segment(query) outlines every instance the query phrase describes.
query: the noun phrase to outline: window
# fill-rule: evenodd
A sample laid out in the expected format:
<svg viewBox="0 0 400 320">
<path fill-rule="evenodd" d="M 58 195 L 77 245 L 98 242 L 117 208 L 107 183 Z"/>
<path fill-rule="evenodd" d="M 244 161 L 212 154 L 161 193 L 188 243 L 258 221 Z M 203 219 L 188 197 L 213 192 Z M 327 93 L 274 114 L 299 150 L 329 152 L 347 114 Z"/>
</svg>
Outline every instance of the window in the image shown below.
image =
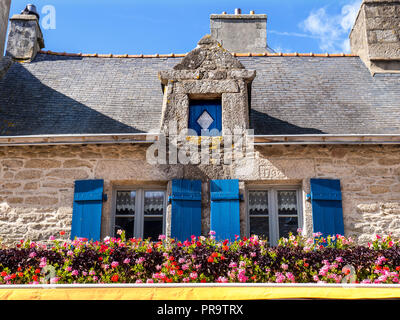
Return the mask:
<svg viewBox="0 0 400 320">
<path fill-rule="evenodd" d="M 289 232 L 296 234 L 298 229 L 301 224 L 301 206 L 300 197 L 301 191 L 297 188 L 281 187 L 283 188 L 250 188 L 248 192 L 248 202 L 247 207 L 248 215 L 248 235 L 255 234 L 263 238 L 267 238 L 270 245 L 276 245 L 279 238 L 288 236 Z"/>
<path fill-rule="evenodd" d="M 189 108 L 189 123 L 188 127 L 196 132 L 198 136 L 204 135 L 215 136 L 219 136 L 222 129 L 222 111 L 221 100 L 191 100 Z"/>
<path fill-rule="evenodd" d="M 114 234 L 115 236 L 118 229 L 125 230 L 126 238 L 131 238 L 133 237 L 146 239 L 150 237 L 153 240 L 157 240 L 160 234 L 164 234 L 165 201 L 165 190 L 132 188 L 128 189 L 122 189 L 118 188 L 115 193 L 114 227 Z"/>
</svg>

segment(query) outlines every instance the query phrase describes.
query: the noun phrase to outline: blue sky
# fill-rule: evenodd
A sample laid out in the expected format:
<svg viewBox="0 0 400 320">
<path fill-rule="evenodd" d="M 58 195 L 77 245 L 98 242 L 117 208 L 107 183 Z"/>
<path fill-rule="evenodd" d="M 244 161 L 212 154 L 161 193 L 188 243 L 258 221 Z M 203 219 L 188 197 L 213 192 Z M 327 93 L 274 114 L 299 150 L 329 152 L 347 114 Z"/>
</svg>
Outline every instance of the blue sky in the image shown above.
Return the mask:
<svg viewBox="0 0 400 320">
<path fill-rule="evenodd" d="M 268 15 L 267 28 L 267 37 L 268 45 L 277 52 L 301 52 L 328 53 L 349 52 L 348 36 L 362 0 L 197 0 L 149 0 L 145 1 L 121 0 L 12 0 L 10 15 L 20 13 L 28 2 L 36 5 L 41 16 L 41 24 L 47 50 L 66 52 L 101 53 L 125 54 L 186 53 L 193 49 L 200 38 L 209 32 L 209 14 L 222 12 L 233 13 L 235 8 L 241 8 L 243 13 L 247 13 L 251 10 Z M 51 5 L 55 10 L 55 25 L 51 26 L 49 11 L 42 11 Z"/>
</svg>

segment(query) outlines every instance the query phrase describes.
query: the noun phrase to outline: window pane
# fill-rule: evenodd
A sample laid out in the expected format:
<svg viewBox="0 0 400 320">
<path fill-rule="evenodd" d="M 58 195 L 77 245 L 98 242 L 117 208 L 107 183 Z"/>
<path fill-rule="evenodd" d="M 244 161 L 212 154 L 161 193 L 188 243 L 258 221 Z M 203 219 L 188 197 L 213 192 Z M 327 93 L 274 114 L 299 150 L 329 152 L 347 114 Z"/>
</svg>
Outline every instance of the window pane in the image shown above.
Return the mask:
<svg viewBox="0 0 400 320">
<path fill-rule="evenodd" d="M 279 220 L 279 236 L 280 238 L 285 237 L 287 238 L 289 234 L 289 232 L 292 232 L 294 235 L 297 234 L 298 224 L 298 218 L 296 217 L 280 217 Z"/>
<path fill-rule="evenodd" d="M 163 215 L 164 209 L 164 191 L 147 191 L 145 192 L 144 205 L 144 215 Z"/>
<path fill-rule="evenodd" d="M 278 214 L 281 215 L 297 215 L 298 212 L 297 207 L 297 192 L 294 190 L 288 190 L 286 191 L 278 191 Z"/>
<path fill-rule="evenodd" d="M 266 237 L 269 241 L 269 217 L 250 217 L 250 236 L 253 235 L 257 235 L 261 238 L 266 239 Z"/>
<path fill-rule="evenodd" d="M 117 191 L 116 208 L 116 215 L 134 215 L 135 213 L 135 208 L 136 192 L 134 191 Z"/>
<path fill-rule="evenodd" d="M 249 207 L 249 214 L 252 215 L 262 214 L 263 215 L 268 215 L 269 211 L 268 210 L 268 191 L 249 191 L 249 201 L 248 199 Z"/>
<path fill-rule="evenodd" d="M 115 223 L 115 227 L 114 232 L 115 230 L 115 236 L 117 235 L 117 231 L 120 229 L 125 231 L 125 235 L 127 239 L 135 237 L 134 236 L 134 217 L 116 217 Z"/>
<path fill-rule="evenodd" d="M 159 236 L 162 232 L 163 221 L 162 217 L 146 217 L 144 218 L 143 239 L 146 239 L 150 237 L 152 241 L 157 241 Z"/>
</svg>

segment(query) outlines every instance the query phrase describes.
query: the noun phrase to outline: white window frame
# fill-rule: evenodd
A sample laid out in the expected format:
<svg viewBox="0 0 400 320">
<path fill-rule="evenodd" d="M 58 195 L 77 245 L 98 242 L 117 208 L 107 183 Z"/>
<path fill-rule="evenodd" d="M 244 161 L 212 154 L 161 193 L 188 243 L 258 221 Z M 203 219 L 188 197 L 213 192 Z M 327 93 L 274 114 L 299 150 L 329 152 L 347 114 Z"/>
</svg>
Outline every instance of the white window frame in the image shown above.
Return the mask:
<svg viewBox="0 0 400 320">
<path fill-rule="evenodd" d="M 291 190 L 296 191 L 297 202 L 297 206 L 298 228 L 303 228 L 303 223 L 302 192 L 301 187 L 294 185 L 267 185 L 251 185 L 246 187 L 246 236 L 250 237 L 250 225 L 249 198 L 249 191 L 268 191 L 269 234 L 268 242 L 271 247 L 277 245 L 279 238 L 279 217 L 285 217 L 285 215 L 278 216 L 278 191 L 284 191 Z"/>
<path fill-rule="evenodd" d="M 164 192 L 163 206 L 162 229 L 162 234 L 165 234 L 166 226 L 167 195 L 167 189 L 159 186 L 115 186 L 113 189 L 113 196 L 111 220 L 111 235 L 112 237 L 116 236 L 115 231 L 116 212 L 117 194 L 118 191 L 136 191 L 135 204 L 135 215 L 124 215 L 124 217 L 135 217 L 134 230 L 133 234 L 135 238 L 143 238 L 144 224 L 144 196 L 146 191 L 160 191 Z M 157 240 L 156 238 L 151 240 Z"/>
</svg>

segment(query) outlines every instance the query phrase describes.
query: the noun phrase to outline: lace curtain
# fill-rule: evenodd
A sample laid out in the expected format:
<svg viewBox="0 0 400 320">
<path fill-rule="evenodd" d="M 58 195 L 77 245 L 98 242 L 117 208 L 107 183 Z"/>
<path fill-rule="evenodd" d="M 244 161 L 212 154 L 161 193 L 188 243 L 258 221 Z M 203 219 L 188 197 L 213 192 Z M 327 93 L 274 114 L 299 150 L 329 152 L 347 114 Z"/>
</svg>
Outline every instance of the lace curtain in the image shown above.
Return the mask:
<svg viewBox="0 0 400 320">
<path fill-rule="evenodd" d="M 268 192 L 266 191 L 250 191 L 249 194 L 249 206 L 250 214 L 262 213 L 267 214 L 268 214 Z"/>
<path fill-rule="evenodd" d="M 164 192 L 160 191 L 147 191 L 146 193 L 145 191 L 144 208 L 144 214 L 163 214 L 164 204 Z"/>
<path fill-rule="evenodd" d="M 290 191 L 278 191 L 278 210 L 287 211 L 297 210 L 297 200 L 296 191 L 292 190 Z"/>
<path fill-rule="evenodd" d="M 135 204 L 136 192 L 132 191 L 118 191 L 117 193 L 116 206 L 117 213 L 123 211 L 127 211 L 131 214 L 135 214 Z"/>
</svg>

